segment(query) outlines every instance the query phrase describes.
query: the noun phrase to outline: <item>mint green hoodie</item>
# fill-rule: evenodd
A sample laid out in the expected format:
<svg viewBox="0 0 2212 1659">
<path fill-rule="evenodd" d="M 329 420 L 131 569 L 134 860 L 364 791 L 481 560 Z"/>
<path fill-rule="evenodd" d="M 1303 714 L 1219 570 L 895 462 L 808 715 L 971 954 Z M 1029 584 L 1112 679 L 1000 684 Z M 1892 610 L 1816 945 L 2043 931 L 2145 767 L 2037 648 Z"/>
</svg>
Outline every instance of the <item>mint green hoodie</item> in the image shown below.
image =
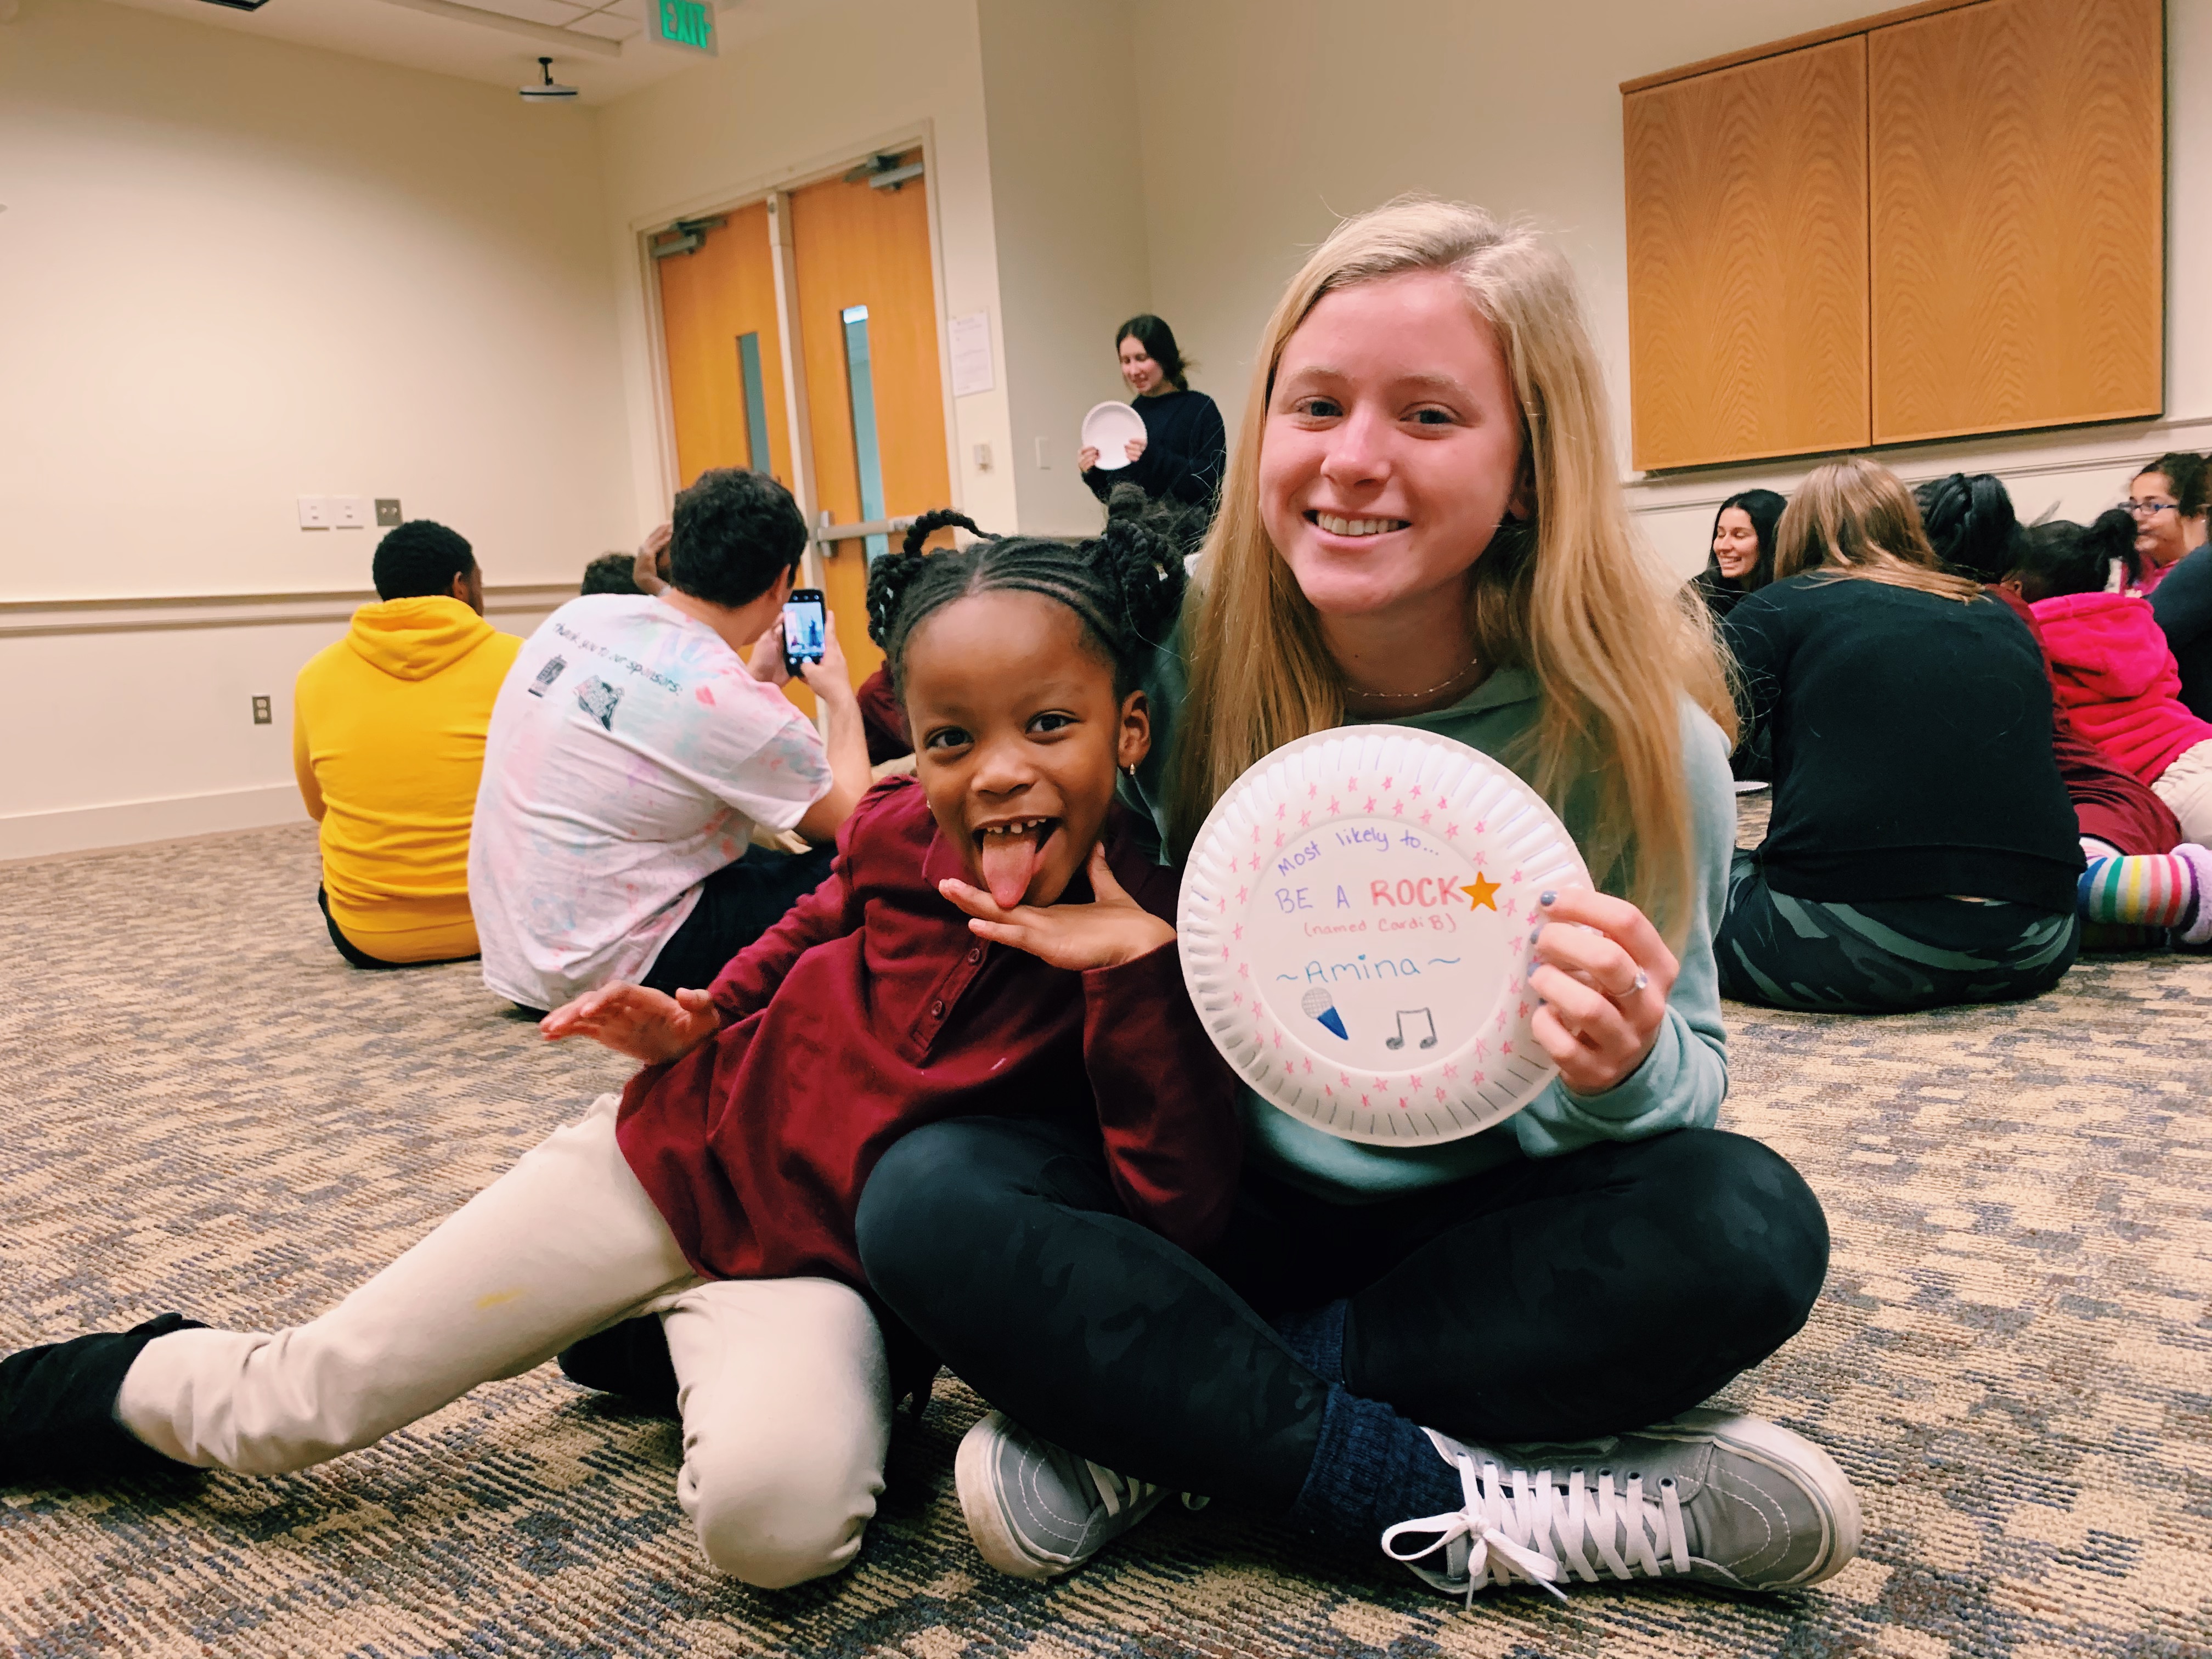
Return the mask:
<svg viewBox="0 0 2212 1659">
<path fill-rule="evenodd" d="M 1249 1153 L 1257 1164 L 1297 1185 L 1337 1202 L 1358 1203 L 1454 1182 L 1522 1157 L 1553 1157 L 1601 1140 L 1636 1139 L 1680 1127 L 1711 1127 L 1728 1087 L 1726 1034 L 1720 1008 L 1713 939 L 1723 914 L 1735 832 L 1735 799 L 1726 740 L 1706 715 L 1684 706 L 1683 751 L 1692 805 L 1695 875 L 1677 980 L 1655 1047 L 1638 1071 L 1601 1096 L 1579 1097 L 1556 1079 L 1527 1107 L 1498 1126 L 1454 1142 L 1404 1148 L 1352 1143 L 1314 1129 L 1247 1091 L 1243 1103 Z M 1538 683 L 1526 669 L 1502 669 L 1447 708 L 1400 718 L 1391 723 L 1441 733 L 1515 767 L 1516 742 L 1535 725 L 1542 703 Z M 1167 837 L 1166 764 L 1188 685 L 1177 638 L 1158 650 L 1142 683 L 1151 705 L 1153 744 L 1147 759 L 1122 786 L 1124 803 L 1150 817 L 1164 842 Z M 1595 810 L 1595 788 L 1578 786 L 1571 792 L 1562 819 L 1578 843 L 1586 844 Z"/>
</svg>

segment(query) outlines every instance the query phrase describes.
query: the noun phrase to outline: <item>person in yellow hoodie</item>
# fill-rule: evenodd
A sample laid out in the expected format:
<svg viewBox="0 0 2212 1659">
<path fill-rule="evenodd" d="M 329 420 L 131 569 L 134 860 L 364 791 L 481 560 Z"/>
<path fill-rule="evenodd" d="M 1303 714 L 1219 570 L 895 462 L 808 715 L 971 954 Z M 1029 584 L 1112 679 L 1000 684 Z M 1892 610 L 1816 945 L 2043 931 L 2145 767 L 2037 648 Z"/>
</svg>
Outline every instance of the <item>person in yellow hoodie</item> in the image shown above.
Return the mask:
<svg viewBox="0 0 2212 1659">
<path fill-rule="evenodd" d="M 301 669 L 295 688 L 295 770 L 308 813 L 320 823 L 321 904 L 334 945 L 356 967 L 377 968 L 469 958 L 479 951 L 467 890 L 469 838 L 492 704 L 524 641 L 495 630 L 483 618 L 483 579 L 470 544 L 455 532 L 427 520 L 396 526 L 377 546 L 372 572 L 380 602 L 357 610 L 346 636 L 321 651 Z"/>
</svg>

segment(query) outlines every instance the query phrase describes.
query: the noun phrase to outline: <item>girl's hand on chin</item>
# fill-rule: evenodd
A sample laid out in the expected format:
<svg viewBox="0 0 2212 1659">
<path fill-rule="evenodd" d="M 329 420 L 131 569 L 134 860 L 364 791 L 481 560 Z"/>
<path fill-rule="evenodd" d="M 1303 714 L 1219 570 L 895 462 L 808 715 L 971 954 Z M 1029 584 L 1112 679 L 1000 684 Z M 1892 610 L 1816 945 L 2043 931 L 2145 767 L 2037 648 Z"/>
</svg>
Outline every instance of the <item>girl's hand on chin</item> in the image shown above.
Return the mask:
<svg viewBox="0 0 2212 1659">
<path fill-rule="evenodd" d="M 1618 1085 L 1640 1066 L 1655 1043 L 1680 963 L 1646 916 L 1633 903 L 1587 890 L 1572 889 L 1546 895 L 1530 987 L 1543 1000 L 1532 1022 L 1533 1033 L 1555 1064 L 1567 1089 L 1583 1097 L 1599 1095 Z"/>
<path fill-rule="evenodd" d="M 940 883 L 942 895 L 970 916 L 969 927 L 976 936 L 1025 951 L 1054 966 L 1076 971 L 1121 965 L 1176 939 L 1174 927 L 1139 906 L 1120 885 L 1109 868 L 1102 846 L 1094 844 L 1087 866 L 1095 900 L 1086 904 L 1000 907 L 988 892 L 957 878 Z"/>
<path fill-rule="evenodd" d="M 636 985 L 617 983 L 591 992 L 549 1013 L 539 1023 L 547 1041 L 577 1036 L 588 1036 L 617 1051 L 649 1065 L 675 1061 L 708 1039 L 720 1029 L 720 1017 L 707 991 L 679 988 L 674 997 Z"/>
</svg>

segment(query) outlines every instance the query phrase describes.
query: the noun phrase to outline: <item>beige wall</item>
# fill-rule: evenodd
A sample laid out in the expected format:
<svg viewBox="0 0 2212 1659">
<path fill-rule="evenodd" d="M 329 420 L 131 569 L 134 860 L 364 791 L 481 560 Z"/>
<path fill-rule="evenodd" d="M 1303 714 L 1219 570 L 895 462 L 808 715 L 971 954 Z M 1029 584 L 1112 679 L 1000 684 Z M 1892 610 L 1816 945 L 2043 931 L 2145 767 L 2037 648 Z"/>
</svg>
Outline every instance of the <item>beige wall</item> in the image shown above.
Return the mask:
<svg viewBox="0 0 2212 1659">
<path fill-rule="evenodd" d="M 1097 522 L 1071 465 L 1082 410 L 1119 390 L 1107 337 L 1120 317 L 1148 307 L 1170 318 L 1233 427 L 1242 415 L 1252 340 L 1283 279 L 1338 215 L 1419 188 L 1531 216 L 1557 235 L 1580 273 L 1619 403 L 1626 360 L 1619 80 L 1861 14 L 1863 0 L 1559 0 L 1538 9 L 1467 0 L 823 0 L 799 21 L 599 110 L 526 108 L 508 92 L 82 0 L 26 0 L 0 43 L 0 672 L 35 715 L 0 753 L 0 857 L 289 817 L 289 683 L 342 620 L 365 579 L 372 532 L 301 532 L 292 503 L 299 493 L 390 494 L 476 539 L 508 627 L 526 628 L 595 550 L 624 543 L 665 512 L 671 470 L 641 234 L 659 223 L 820 176 L 889 143 L 927 144 L 941 314 L 992 317 L 997 384 L 950 404 L 954 493 L 986 526 L 1068 532 Z M 2138 459 L 2177 444 L 2212 447 L 2212 100 L 2183 93 L 2212 82 L 2212 0 L 2171 0 L 2169 417 L 2150 424 L 1946 446 L 1891 457 L 1908 477 L 1987 466 L 2008 477 L 2023 511 L 2086 513 L 2110 501 Z M 1692 569 L 1719 496 L 1753 481 L 1789 486 L 1800 468 L 1631 479 L 1631 496 L 1664 558 Z M 252 694 L 276 698 L 273 726 L 249 725 Z"/>
<path fill-rule="evenodd" d="M 1129 396 L 1117 373 L 1111 333 L 1121 320 L 1150 308 L 1133 9 L 1126 0 L 1039 3 L 1039 0 L 979 0 L 1000 285 L 1002 296 L 1019 530 L 1034 534 L 1095 532 L 1103 515 L 1074 466 L 1080 415 L 1098 401 Z"/>
<path fill-rule="evenodd" d="M 1234 431 L 1243 406 L 1254 341 L 1281 283 L 1335 220 L 1407 190 L 1425 191 L 1528 218 L 1556 235 L 1579 274 L 1614 393 L 1620 467 L 1628 475 L 1624 194 L 1620 81 L 1881 9 L 1873 0 L 1561 0 L 1536 8 L 1473 3 L 1338 4 L 1321 0 L 1137 0 L 1145 204 L 1152 299 L 1203 366 L 1196 380 L 1219 400 Z M 1987 469 L 2008 474 L 2024 512 L 2087 513 L 2112 502 L 2135 459 L 2174 447 L 2212 447 L 2212 307 L 2204 303 L 2212 258 L 2212 0 L 2169 0 L 2171 163 L 2168 421 L 2148 426 L 1942 446 L 1889 457 L 1908 477 Z M 1663 556 L 1685 572 L 1702 565 L 1713 508 L 1726 493 L 1755 482 L 1787 487 L 1804 467 L 1740 469 L 1638 483 L 1631 495 Z"/>
<path fill-rule="evenodd" d="M 641 235 L 680 215 L 702 213 L 841 170 L 881 147 L 919 141 L 926 144 L 939 283 L 939 319 L 983 312 L 993 317 L 997 373 L 993 391 L 950 401 L 952 487 L 960 504 L 984 524 L 1011 524 L 1015 514 L 1007 416 L 1006 339 L 998 331 L 1000 291 L 975 0 L 825 0 L 807 19 L 646 91 L 613 101 L 600 114 L 605 247 L 617 281 L 633 511 L 641 523 L 665 514 L 673 471 Z M 973 447 L 988 443 L 994 460 L 988 472 L 975 466 Z"/>
<path fill-rule="evenodd" d="M 289 688 L 300 662 L 341 631 L 346 602 L 309 608 L 327 621 L 272 623 L 269 606 L 164 605 L 118 630 L 113 608 L 73 603 L 152 597 L 362 593 L 375 531 L 301 532 L 294 498 L 304 492 L 390 495 L 468 534 L 495 586 L 576 580 L 587 557 L 631 536 L 613 297 L 589 111 L 525 108 L 511 92 L 251 38 L 88 0 L 30 0 L 0 33 L 0 673 L 25 709 L 0 760 L 0 857 L 299 816 L 289 781 Z M 272 726 L 250 725 L 251 694 L 277 699 Z"/>
</svg>

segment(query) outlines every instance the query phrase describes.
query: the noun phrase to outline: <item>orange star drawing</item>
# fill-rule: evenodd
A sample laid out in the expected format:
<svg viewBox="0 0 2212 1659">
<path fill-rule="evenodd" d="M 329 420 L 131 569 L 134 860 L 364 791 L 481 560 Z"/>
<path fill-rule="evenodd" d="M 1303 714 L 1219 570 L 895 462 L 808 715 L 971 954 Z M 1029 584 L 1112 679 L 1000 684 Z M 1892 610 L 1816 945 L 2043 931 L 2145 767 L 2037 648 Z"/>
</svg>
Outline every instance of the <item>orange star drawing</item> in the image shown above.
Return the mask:
<svg viewBox="0 0 2212 1659">
<path fill-rule="evenodd" d="M 1471 896 L 1471 908 L 1486 907 L 1497 911 L 1493 896 L 1501 884 L 1486 879 L 1480 870 L 1473 884 L 1462 884 L 1460 890 Z"/>
</svg>

